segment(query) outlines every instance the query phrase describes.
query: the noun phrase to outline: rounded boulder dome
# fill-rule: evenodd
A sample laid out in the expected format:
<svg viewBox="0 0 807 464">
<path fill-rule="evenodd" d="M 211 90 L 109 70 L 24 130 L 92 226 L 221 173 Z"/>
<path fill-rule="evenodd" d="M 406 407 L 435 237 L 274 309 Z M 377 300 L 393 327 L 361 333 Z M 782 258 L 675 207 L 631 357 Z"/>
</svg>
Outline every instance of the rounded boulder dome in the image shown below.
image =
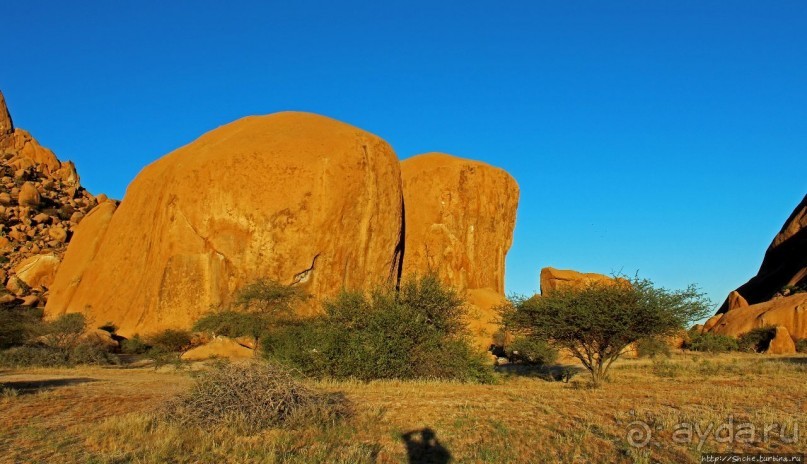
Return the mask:
<svg viewBox="0 0 807 464">
<path fill-rule="evenodd" d="M 308 113 L 286 112 L 266 116 L 246 117 L 212 131 L 146 167 L 133 181 L 105 231 L 92 259 L 74 263 L 67 258 L 62 266 L 77 277 L 56 280 L 72 289 L 53 288 L 53 293 L 66 296 L 48 302 L 46 313 L 85 312 L 99 324 L 109 321 L 118 325 L 122 334 L 144 333 L 174 327 L 189 327 L 201 314 L 230 301 L 235 290 L 260 278 L 270 278 L 286 284 L 302 285 L 316 300 L 336 294 L 342 288 L 363 288 L 398 277 L 402 244 L 402 195 L 398 160 L 390 146 L 375 135 L 329 118 Z"/>
<path fill-rule="evenodd" d="M 401 164 L 401 170 L 405 201 L 406 246 L 404 273 L 421 275 L 433 271 L 446 283 L 460 290 L 487 288 L 504 295 L 505 257 L 512 243 L 519 197 L 519 189 L 515 179 L 503 170 L 484 163 L 441 153 L 427 153 L 404 160 Z"/>
</svg>

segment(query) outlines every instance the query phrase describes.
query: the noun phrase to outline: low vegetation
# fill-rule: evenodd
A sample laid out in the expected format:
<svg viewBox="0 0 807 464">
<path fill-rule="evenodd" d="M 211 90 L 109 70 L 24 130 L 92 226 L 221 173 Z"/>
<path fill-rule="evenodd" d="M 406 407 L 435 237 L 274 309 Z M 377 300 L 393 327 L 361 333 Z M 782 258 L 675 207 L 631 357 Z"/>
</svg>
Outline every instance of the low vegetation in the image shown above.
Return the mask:
<svg viewBox="0 0 807 464">
<path fill-rule="evenodd" d="M 264 338 L 261 345 L 267 358 L 289 365 L 312 377 L 341 379 L 352 378 L 366 381 L 378 379 L 451 379 L 486 382 L 491 380 L 491 370 L 484 363 L 481 355 L 470 348 L 465 337 L 463 321 L 464 303 L 454 290 L 444 287 L 434 275 L 420 278 L 412 278 L 402 283 L 399 291 L 389 287 L 377 288 L 368 295 L 358 292 L 344 291 L 334 299 L 326 303 L 324 316 L 282 325 L 271 330 Z"/>
<path fill-rule="evenodd" d="M 708 332 L 702 332 L 695 330 L 689 332 L 689 339 L 685 344 L 685 348 L 693 351 L 713 353 L 724 353 L 732 351 L 737 351 L 739 347 L 737 339 L 725 335 Z"/>
<path fill-rule="evenodd" d="M 504 344 L 504 353 L 510 362 L 531 365 L 547 365 L 555 363 L 559 356 L 558 350 L 554 348 L 544 340 L 526 337 L 515 337 L 513 341 Z"/>
<path fill-rule="evenodd" d="M 740 351 L 762 353 L 766 351 L 776 334 L 776 328 L 773 326 L 768 326 L 764 327 L 756 328 L 748 332 L 739 336 L 737 340 L 737 346 Z"/>
<path fill-rule="evenodd" d="M 519 336 L 547 342 L 567 351 L 581 362 L 591 375 L 592 384 L 597 387 L 606 378 L 614 361 L 624 354 L 629 345 L 650 337 L 673 336 L 693 322 L 706 316 L 709 311 L 709 301 L 693 286 L 679 292 L 655 287 L 650 280 L 635 278 L 631 280 L 620 279 L 607 283 L 592 283 L 582 288 L 560 288 L 538 298 L 514 298 L 511 304 L 502 308 L 502 317 L 506 328 Z"/>
<path fill-rule="evenodd" d="M 665 357 L 669 358 L 672 355 L 669 343 L 665 340 L 657 337 L 647 337 L 636 342 L 636 352 L 639 357 L 651 357 L 649 358 Z"/>
<path fill-rule="evenodd" d="M 195 425 L 209 430 L 222 426 L 229 426 L 248 434 L 273 427 L 290 427 L 306 425 L 331 425 L 350 415 L 351 405 L 342 395 L 321 393 L 301 384 L 286 368 L 270 363 L 251 362 L 238 364 L 220 363 L 201 373 L 192 388 L 170 403 L 165 412 L 169 419 L 183 425 Z"/>
<path fill-rule="evenodd" d="M 246 312 L 251 312 L 267 314 L 272 314 L 278 317 L 289 315 L 297 304 L 308 300 L 311 296 L 299 287 L 294 285 L 286 285 L 271 279 L 260 279 L 243 287 L 236 294 L 234 300 L 234 307 Z"/>
<path fill-rule="evenodd" d="M 121 361 L 113 354 L 98 340 L 86 337 L 87 325 L 84 315 L 76 313 L 66 314 L 52 321 L 42 320 L 42 310 L 12 306 L 0 307 L 0 365 L 10 367 L 22 367 L 26 366 L 39 367 L 73 366 L 81 364 L 94 365 L 117 364 Z"/>
<path fill-rule="evenodd" d="M 192 336 L 189 331 L 172 329 L 167 329 L 162 331 L 151 334 L 145 339 L 146 344 L 152 349 L 164 352 L 180 352 L 191 348 Z"/>
<path fill-rule="evenodd" d="M 259 338 L 266 333 L 268 329 L 274 322 L 273 318 L 264 314 L 249 313 L 230 310 L 222 310 L 208 313 L 201 317 L 193 326 L 193 330 L 197 332 L 204 332 L 234 338 L 245 336 Z"/>
</svg>

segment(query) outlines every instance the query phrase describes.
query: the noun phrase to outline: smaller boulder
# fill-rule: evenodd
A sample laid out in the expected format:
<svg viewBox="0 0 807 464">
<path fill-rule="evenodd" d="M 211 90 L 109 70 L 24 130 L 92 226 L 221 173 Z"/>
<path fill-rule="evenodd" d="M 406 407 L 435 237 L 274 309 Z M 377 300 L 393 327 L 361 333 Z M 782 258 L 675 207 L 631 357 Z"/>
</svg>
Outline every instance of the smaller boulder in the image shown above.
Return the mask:
<svg viewBox="0 0 807 464">
<path fill-rule="evenodd" d="M 766 353 L 769 354 L 796 354 L 796 347 L 794 342 L 787 329 L 783 326 L 777 326 L 774 338 L 771 341 Z"/>
<path fill-rule="evenodd" d="M 198 361 L 216 358 L 239 359 L 246 359 L 254 357 L 254 350 L 246 347 L 234 340 L 226 337 L 220 336 L 205 344 L 187 351 L 181 355 L 181 359 L 185 361 Z"/>
<path fill-rule="evenodd" d="M 749 306 L 747 301 L 740 293 L 736 291 L 732 291 L 728 298 L 728 310 L 730 311 L 737 308 L 745 307 Z"/>
<path fill-rule="evenodd" d="M 600 283 L 610 284 L 616 282 L 625 282 L 620 278 L 615 279 L 602 274 L 592 273 L 583 273 L 572 270 L 565 270 L 546 267 L 541 270 L 540 275 L 540 286 L 541 294 L 545 295 L 555 290 L 564 288 L 581 289 L 591 284 Z"/>
<path fill-rule="evenodd" d="M 35 185 L 31 182 L 25 182 L 22 186 L 19 193 L 18 199 L 18 203 L 22 206 L 37 207 L 41 202 L 41 196 Z"/>
<path fill-rule="evenodd" d="M 60 263 L 60 259 L 56 256 L 52 254 L 34 255 L 23 261 L 13 269 L 16 274 L 15 278 L 19 279 L 30 287 L 50 287 Z"/>
<path fill-rule="evenodd" d="M 15 276 L 11 276 L 6 284 L 6 289 L 13 294 L 17 296 L 20 296 L 28 292 L 28 287 L 19 277 Z"/>
<path fill-rule="evenodd" d="M 22 298 L 21 306 L 30 307 L 35 307 L 39 304 L 40 300 L 39 296 L 35 295 L 29 295 Z"/>
<path fill-rule="evenodd" d="M 33 220 L 38 223 L 45 223 L 49 221 L 50 220 L 50 216 L 48 214 L 44 213 L 39 213 L 33 217 Z"/>
<path fill-rule="evenodd" d="M 67 239 L 68 234 L 66 230 L 61 227 L 51 227 L 48 232 L 49 236 L 54 240 L 60 243 L 64 243 Z"/>
<path fill-rule="evenodd" d="M 77 211 L 72 214 L 70 218 L 70 222 L 77 224 L 84 218 L 84 214 L 78 211 Z"/>
<path fill-rule="evenodd" d="M 91 330 L 84 334 L 83 338 L 88 342 L 98 344 L 103 346 L 109 349 L 115 349 L 119 347 L 119 342 L 113 338 L 112 334 L 107 331 L 99 329 Z"/>
</svg>

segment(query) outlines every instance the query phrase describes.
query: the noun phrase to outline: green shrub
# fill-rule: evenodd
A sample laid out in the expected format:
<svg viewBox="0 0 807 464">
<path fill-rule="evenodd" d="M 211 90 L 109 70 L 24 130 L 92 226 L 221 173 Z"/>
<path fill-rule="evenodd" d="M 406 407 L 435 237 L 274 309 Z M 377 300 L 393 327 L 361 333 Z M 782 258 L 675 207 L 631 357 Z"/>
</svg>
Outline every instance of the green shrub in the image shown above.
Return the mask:
<svg viewBox="0 0 807 464">
<path fill-rule="evenodd" d="M 799 339 L 796 343 L 796 351 L 800 353 L 807 353 L 807 338 L 803 339 Z"/>
<path fill-rule="evenodd" d="M 115 365 L 120 364 L 120 359 L 109 351 L 106 347 L 100 344 L 90 343 L 81 343 L 69 350 L 68 359 L 72 365 Z"/>
<path fill-rule="evenodd" d="M 293 378 L 287 369 L 271 363 L 252 362 L 236 364 L 220 363 L 200 375 L 189 392 L 179 397 L 168 406 L 166 413 L 169 418 L 183 424 L 190 424 L 209 429 L 225 426 L 233 426 L 250 434 L 271 427 L 290 427 L 307 424 L 330 425 L 351 414 L 351 405 L 343 395 L 317 392 L 306 387 Z"/>
<path fill-rule="evenodd" d="M 164 352 L 178 352 L 186 350 L 191 346 L 191 336 L 190 332 L 183 330 L 167 329 L 160 332 L 154 333 L 146 337 L 145 341 L 152 349 Z"/>
<path fill-rule="evenodd" d="M 102 365 L 119 364 L 119 359 L 114 355 L 108 352 L 105 347 L 90 343 L 80 343 L 73 347 L 67 348 L 39 345 L 20 346 L 0 351 L 0 365 L 11 367 L 70 367 L 81 364 L 94 365 Z"/>
<path fill-rule="evenodd" d="M 756 328 L 746 333 L 739 336 L 737 340 L 738 348 L 740 351 L 761 353 L 767 350 L 776 333 L 775 327 L 771 326 L 765 326 L 767 327 Z"/>
<path fill-rule="evenodd" d="M 251 312 L 269 313 L 279 315 L 287 315 L 291 313 L 295 305 L 311 297 L 299 287 L 292 285 L 285 285 L 270 279 L 261 279 L 242 288 L 235 293 L 234 305 L 246 311 Z"/>
<path fill-rule="evenodd" d="M 671 357 L 671 351 L 669 346 L 665 341 L 655 337 L 640 339 L 636 344 L 637 353 L 639 357 L 648 357 L 653 358 L 660 356 Z"/>
<path fill-rule="evenodd" d="M 691 332 L 689 342 L 684 346 L 688 349 L 695 351 L 718 353 L 733 351 L 737 351 L 739 347 L 736 339 L 725 335 L 710 333 Z"/>
<path fill-rule="evenodd" d="M 361 293 L 345 291 L 325 304 L 325 316 L 284 324 L 271 329 L 261 342 L 265 356 L 293 366 L 308 375 L 316 377 L 353 378 L 362 380 L 430 378 L 489 381 L 492 375 L 481 355 L 474 352 L 466 343 L 463 323 L 464 303 L 453 290 L 443 287 L 433 275 L 422 278 L 412 278 L 403 283 L 398 293 L 392 288 L 378 288 L 368 296 Z"/>
<path fill-rule="evenodd" d="M 86 318 L 80 313 L 69 313 L 63 315 L 52 321 L 45 323 L 43 328 L 44 334 L 43 339 L 46 344 L 52 347 L 66 349 L 70 349 L 76 347 L 80 343 L 81 339 L 87 328 Z"/>
<path fill-rule="evenodd" d="M 41 321 L 42 315 L 42 309 L 11 306 L 0 307 L 0 349 L 3 349 L 24 344 L 25 342 L 41 333 L 42 325 Z"/>
<path fill-rule="evenodd" d="M 221 335 L 233 338 L 244 336 L 259 338 L 266 333 L 271 324 L 271 320 L 267 315 L 226 310 L 227 311 L 212 312 L 205 315 L 195 322 L 193 330 L 199 332 L 207 332 L 217 335 Z"/>
<path fill-rule="evenodd" d="M 535 338 L 527 337 L 516 337 L 505 349 L 506 356 L 511 362 L 534 365 L 544 365 L 554 363 L 558 357 L 558 351 L 550 346 L 547 342 Z"/>
<path fill-rule="evenodd" d="M 122 353 L 127 354 L 142 354 L 146 352 L 149 348 L 147 344 L 142 340 L 139 334 L 135 334 L 131 339 L 125 339 L 120 342 L 120 348 Z"/>
</svg>

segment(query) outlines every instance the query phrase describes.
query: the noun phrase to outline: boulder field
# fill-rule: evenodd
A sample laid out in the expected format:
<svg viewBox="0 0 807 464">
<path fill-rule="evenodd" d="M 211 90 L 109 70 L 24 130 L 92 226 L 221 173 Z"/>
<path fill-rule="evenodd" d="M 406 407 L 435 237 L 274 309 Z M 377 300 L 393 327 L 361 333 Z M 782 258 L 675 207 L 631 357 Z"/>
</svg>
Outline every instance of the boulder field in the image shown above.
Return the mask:
<svg viewBox="0 0 807 464">
<path fill-rule="evenodd" d="M 519 188 L 506 172 L 488 165 L 441 154 L 422 155 L 400 163 L 391 147 L 377 136 L 329 118 L 308 113 L 286 112 L 241 119 L 214 130 L 146 167 L 130 185 L 120 205 L 102 204 L 86 216 L 76 231 L 54 281 L 45 313 L 49 316 L 81 311 L 96 321 L 116 323 L 121 335 L 145 334 L 169 328 L 189 328 L 202 313 L 229 303 L 237 289 L 262 277 L 300 286 L 314 297 L 300 312 L 310 314 L 318 310 L 320 302 L 345 288 L 364 289 L 381 284 L 396 284 L 404 274 L 423 274 L 432 271 L 467 296 L 479 314 L 489 315 L 491 307 L 503 299 L 504 257 L 512 242 Z M 491 321 L 468 321 L 478 333 L 492 334 Z M 426 249 L 440 253 L 430 261 Z M 480 339 L 480 348 L 490 343 Z"/>
<path fill-rule="evenodd" d="M 50 149 L 42 147 L 28 132 L 15 127 L 1 92 L 0 95 L 0 284 L 0 303 L 42 307 L 49 297 L 51 288 L 67 246 L 79 224 L 99 204 L 115 205 L 103 195 L 95 197 L 81 187 L 78 174 L 72 162 L 60 162 Z"/>
</svg>

